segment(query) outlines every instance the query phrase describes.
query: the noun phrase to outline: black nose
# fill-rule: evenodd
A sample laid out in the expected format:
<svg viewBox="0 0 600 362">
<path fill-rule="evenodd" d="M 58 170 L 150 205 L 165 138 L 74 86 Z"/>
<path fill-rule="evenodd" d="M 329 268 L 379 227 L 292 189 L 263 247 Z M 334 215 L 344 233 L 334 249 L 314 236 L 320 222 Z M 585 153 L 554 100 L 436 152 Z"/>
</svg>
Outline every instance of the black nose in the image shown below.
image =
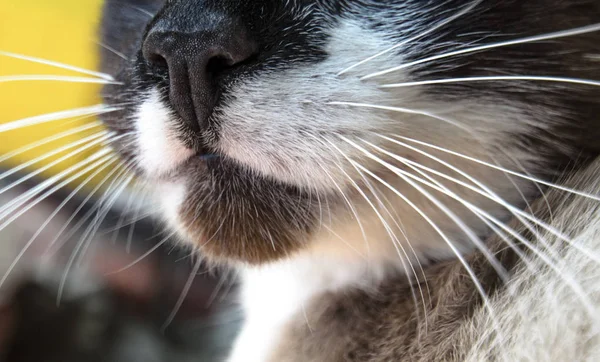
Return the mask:
<svg viewBox="0 0 600 362">
<path fill-rule="evenodd" d="M 154 71 L 164 68 L 168 68 L 169 86 L 169 97 L 173 107 L 185 122 L 194 130 L 202 130 L 206 125 L 217 100 L 218 82 L 220 75 L 252 57 L 257 47 L 249 38 L 244 28 L 229 21 L 216 26 L 214 22 L 209 29 L 189 31 L 182 31 L 174 30 L 164 26 L 151 29 L 144 40 L 142 51 L 144 57 Z"/>
</svg>

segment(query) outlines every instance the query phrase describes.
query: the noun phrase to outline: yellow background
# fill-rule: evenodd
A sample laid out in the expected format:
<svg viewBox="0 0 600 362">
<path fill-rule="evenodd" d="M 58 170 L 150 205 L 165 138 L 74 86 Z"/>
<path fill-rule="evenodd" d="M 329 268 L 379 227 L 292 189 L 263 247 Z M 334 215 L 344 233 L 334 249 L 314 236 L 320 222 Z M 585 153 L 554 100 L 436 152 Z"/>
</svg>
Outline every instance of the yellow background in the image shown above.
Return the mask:
<svg viewBox="0 0 600 362">
<path fill-rule="evenodd" d="M 0 0 L 0 50 L 56 61 L 92 70 L 97 69 L 97 28 L 102 0 Z M 101 103 L 98 95 L 101 85 L 77 83 L 62 83 L 54 81 L 24 81 L 20 82 L 0 82 L 0 123 L 6 123 L 26 117 L 93 105 Z M 7 132 L 0 133 L 0 156 L 12 150 L 60 132 L 68 130 L 94 120 L 93 118 L 61 120 Z M 80 76 L 88 77 L 87 75 L 48 66 L 6 57 L 0 55 L 0 76 L 38 74 Z M 0 165 L 5 170 L 16 164 L 42 155 L 63 145 L 94 132 L 89 132 L 67 137 L 27 152 Z M 91 151 L 77 156 L 51 170 L 46 176 L 80 160 L 89 155 Z M 31 167 L 35 170 L 58 156 Z"/>
</svg>

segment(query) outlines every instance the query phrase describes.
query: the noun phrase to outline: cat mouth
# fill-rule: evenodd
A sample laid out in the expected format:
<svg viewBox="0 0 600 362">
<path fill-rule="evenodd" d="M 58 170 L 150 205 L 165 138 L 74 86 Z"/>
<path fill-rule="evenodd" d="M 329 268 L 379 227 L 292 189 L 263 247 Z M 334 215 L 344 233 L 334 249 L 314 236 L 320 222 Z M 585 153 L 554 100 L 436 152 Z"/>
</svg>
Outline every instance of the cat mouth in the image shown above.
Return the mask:
<svg viewBox="0 0 600 362">
<path fill-rule="evenodd" d="M 193 164 L 199 163 L 203 163 L 207 165 L 213 161 L 217 161 L 223 158 L 225 156 L 214 153 L 202 153 L 198 152 L 198 153 L 193 154 L 183 161 L 170 167 L 167 171 L 161 172 L 150 172 L 147 170 L 142 171 L 142 175 L 147 181 L 158 184 L 172 183 L 184 179 L 188 176 L 189 169 L 194 167 Z"/>
</svg>

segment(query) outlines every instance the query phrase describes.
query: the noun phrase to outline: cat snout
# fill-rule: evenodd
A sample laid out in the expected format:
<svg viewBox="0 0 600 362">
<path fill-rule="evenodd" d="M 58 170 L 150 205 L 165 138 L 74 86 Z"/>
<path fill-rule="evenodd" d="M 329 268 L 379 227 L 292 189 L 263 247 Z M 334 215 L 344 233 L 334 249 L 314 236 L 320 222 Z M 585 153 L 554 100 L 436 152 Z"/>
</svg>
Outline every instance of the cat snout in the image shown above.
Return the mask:
<svg viewBox="0 0 600 362">
<path fill-rule="evenodd" d="M 148 32 L 142 47 L 142 54 L 152 72 L 168 76 L 169 92 L 169 101 L 184 123 L 193 131 L 201 132 L 208 127 L 209 118 L 217 102 L 219 89 L 223 86 L 222 81 L 224 74 L 229 73 L 239 65 L 245 62 L 255 54 L 257 46 L 248 36 L 245 28 L 231 19 L 223 18 L 218 21 L 208 22 L 199 28 L 189 29 L 179 29 L 175 26 L 170 25 L 166 26 L 158 23 Z"/>
</svg>

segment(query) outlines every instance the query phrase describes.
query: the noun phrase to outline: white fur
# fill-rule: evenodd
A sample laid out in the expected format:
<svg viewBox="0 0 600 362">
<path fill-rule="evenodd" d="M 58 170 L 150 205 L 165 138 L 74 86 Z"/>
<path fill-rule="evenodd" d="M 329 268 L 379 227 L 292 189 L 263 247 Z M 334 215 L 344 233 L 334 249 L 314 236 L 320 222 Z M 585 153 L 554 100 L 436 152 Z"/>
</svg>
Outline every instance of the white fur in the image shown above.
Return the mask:
<svg viewBox="0 0 600 362">
<path fill-rule="evenodd" d="M 159 93 L 156 89 L 152 89 L 145 100 L 141 104 L 134 117 L 135 126 L 137 131 L 137 135 L 136 139 L 139 150 L 138 164 L 147 174 L 151 178 L 165 174 L 174 169 L 194 154 L 193 150 L 186 148 L 178 138 L 173 126 L 175 123 L 174 117 L 164 104 L 160 99 Z"/>
<path fill-rule="evenodd" d="M 169 226 L 179 229 L 181 222 L 179 215 L 179 209 L 185 197 L 185 185 L 181 183 L 171 182 L 164 182 L 156 186 L 156 189 L 161 207 L 161 214 Z"/>
<path fill-rule="evenodd" d="M 241 296 L 245 311 L 246 322 L 227 362 L 266 362 L 277 344 L 285 324 L 296 315 L 302 312 L 302 308 L 315 296 L 328 291 L 335 292 L 351 286 L 358 286 L 364 288 L 374 285 L 385 276 L 388 270 L 382 265 L 369 265 L 366 261 L 349 260 L 314 254 L 303 254 L 292 259 L 260 267 L 248 267 L 243 270 L 243 288 Z M 309 326 L 311 321 L 306 320 Z"/>
</svg>

